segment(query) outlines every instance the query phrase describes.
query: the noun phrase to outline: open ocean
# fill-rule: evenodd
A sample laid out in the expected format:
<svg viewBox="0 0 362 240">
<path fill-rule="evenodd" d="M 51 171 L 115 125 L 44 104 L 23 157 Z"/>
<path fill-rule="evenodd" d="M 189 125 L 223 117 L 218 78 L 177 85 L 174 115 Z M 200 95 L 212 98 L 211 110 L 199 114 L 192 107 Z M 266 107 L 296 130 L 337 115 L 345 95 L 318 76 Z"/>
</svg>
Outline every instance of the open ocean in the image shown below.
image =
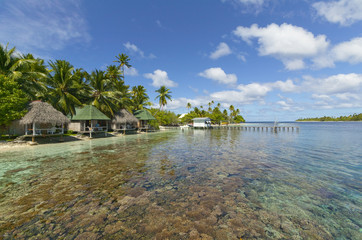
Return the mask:
<svg viewBox="0 0 362 240">
<path fill-rule="evenodd" d="M 286 124 L 300 127 L 299 131 L 281 131 L 277 133 L 248 130 L 179 130 L 54 144 L 48 144 L 25 148 L 0 150 L 0 239 L 177 239 L 362 239 L 362 122 L 294 122 Z"/>
</svg>

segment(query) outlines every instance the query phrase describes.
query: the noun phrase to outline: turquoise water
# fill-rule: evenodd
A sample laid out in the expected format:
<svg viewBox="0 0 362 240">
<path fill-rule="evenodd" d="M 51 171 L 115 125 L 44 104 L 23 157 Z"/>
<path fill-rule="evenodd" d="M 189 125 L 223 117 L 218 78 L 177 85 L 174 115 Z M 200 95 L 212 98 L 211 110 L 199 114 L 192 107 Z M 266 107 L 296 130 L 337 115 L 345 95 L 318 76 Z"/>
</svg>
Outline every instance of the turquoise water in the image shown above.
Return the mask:
<svg viewBox="0 0 362 240">
<path fill-rule="evenodd" d="M 29 239 L 87 238 L 94 239 L 315 239 L 362 239 L 361 199 L 362 181 L 362 122 L 347 122 L 342 123 L 291 123 L 301 127 L 299 132 L 283 131 L 276 133 L 261 131 L 223 130 L 190 130 L 153 133 L 93 140 L 43 145 L 15 150 L 0 150 L 0 239 Z"/>
</svg>

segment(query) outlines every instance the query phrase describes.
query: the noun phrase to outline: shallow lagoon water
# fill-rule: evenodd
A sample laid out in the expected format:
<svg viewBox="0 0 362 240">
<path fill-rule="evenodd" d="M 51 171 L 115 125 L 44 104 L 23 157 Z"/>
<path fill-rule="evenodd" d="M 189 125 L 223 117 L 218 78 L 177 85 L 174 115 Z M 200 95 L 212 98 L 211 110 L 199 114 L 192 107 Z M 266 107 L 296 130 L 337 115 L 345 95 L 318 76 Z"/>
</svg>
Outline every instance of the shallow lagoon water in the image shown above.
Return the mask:
<svg viewBox="0 0 362 240">
<path fill-rule="evenodd" d="M 361 195 L 362 185 L 362 122 L 345 123 L 293 123 L 300 126 L 300 132 L 283 131 L 276 134 L 263 131 L 217 130 L 192 130 L 163 132 L 38 146 L 0 152 L 0 238 L 9 239 L 56 239 L 60 238 L 73 239 L 240 239 L 362 239 Z"/>
</svg>

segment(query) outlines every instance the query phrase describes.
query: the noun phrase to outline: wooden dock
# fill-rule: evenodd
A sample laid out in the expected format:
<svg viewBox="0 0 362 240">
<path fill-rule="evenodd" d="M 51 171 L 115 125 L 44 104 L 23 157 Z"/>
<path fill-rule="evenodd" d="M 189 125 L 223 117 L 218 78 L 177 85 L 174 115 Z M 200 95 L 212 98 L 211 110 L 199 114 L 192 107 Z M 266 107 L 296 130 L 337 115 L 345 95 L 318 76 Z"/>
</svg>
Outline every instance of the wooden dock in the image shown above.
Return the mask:
<svg viewBox="0 0 362 240">
<path fill-rule="evenodd" d="M 262 131 L 278 133 L 277 132 L 285 131 L 290 132 L 288 131 L 295 132 L 293 131 L 299 132 L 299 126 L 265 126 L 267 125 L 263 126 L 256 125 L 258 126 L 248 125 L 220 125 L 222 126 L 213 125 L 212 128 L 215 129 L 226 129 L 237 130 L 256 131 Z"/>
</svg>

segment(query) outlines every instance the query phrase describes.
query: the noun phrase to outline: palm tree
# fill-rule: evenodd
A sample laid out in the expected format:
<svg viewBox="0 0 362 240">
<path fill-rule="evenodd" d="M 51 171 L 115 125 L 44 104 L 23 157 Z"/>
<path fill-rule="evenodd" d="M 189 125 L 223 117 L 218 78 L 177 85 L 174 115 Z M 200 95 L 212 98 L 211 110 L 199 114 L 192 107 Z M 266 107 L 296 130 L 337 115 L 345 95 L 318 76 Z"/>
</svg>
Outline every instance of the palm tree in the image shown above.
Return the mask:
<svg viewBox="0 0 362 240">
<path fill-rule="evenodd" d="M 107 76 L 111 81 L 114 86 L 114 90 L 116 91 L 118 100 L 119 107 L 120 109 L 124 108 L 129 109 L 132 104 L 130 98 L 131 100 L 131 95 L 129 89 L 129 85 L 125 85 L 124 81 L 122 79 L 121 72 L 118 67 L 117 68 L 115 65 L 111 65 L 107 67 Z"/>
<path fill-rule="evenodd" d="M 233 114 L 235 109 L 233 105 L 231 105 L 229 106 L 230 114 L 230 120 L 229 118 L 230 122 L 233 118 Z"/>
<path fill-rule="evenodd" d="M 46 87 L 45 82 L 47 77 L 48 71 L 44 63 L 44 60 L 40 59 L 39 58 L 35 59 L 32 54 L 21 55 L 21 60 L 25 60 L 24 62 L 18 69 L 22 76 L 17 79 L 17 80 L 21 87 L 20 87 L 23 91 L 28 97 L 28 98 L 32 100 L 36 100 L 44 97 L 46 93 Z"/>
<path fill-rule="evenodd" d="M 167 99 L 171 100 L 172 102 L 170 93 L 173 93 L 169 90 L 171 89 L 166 88 L 166 86 L 161 86 L 159 90 L 154 91 L 160 94 L 154 99 L 159 99 L 159 101 L 160 109 L 163 110 L 163 106 L 167 105 Z"/>
<path fill-rule="evenodd" d="M 24 55 L 16 53 L 16 48 L 8 49 L 8 43 L 5 47 L 0 44 L 0 73 L 18 82 L 22 91 L 27 95 L 29 99 L 34 100 L 40 97 L 44 93 L 46 89 L 43 83 L 43 81 L 48 73 L 43 60 L 39 59 L 35 59 L 32 54 L 26 54 Z"/>
<path fill-rule="evenodd" d="M 191 103 L 188 102 L 186 106 L 186 107 L 188 110 L 189 112 L 191 108 L 192 108 Z"/>
<path fill-rule="evenodd" d="M 119 109 L 118 104 L 119 100 L 117 96 L 119 93 L 115 90 L 112 82 L 104 71 L 95 70 L 91 74 L 89 79 L 90 81 L 91 93 L 92 91 L 91 98 L 91 104 L 95 106 L 109 117 L 114 116 L 114 112 Z"/>
<path fill-rule="evenodd" d="M 131 96 L 133 108 L 133 110 L 137 110 L 144 109 L 145 106 L 150 106 L 153 104 L 148 101 L 149 99 L 148 94 L 147 96 L 146 89 L 141 85 L 137 85 L 139 86 L 134 86 L 132 87 Z"/>
<path fill-rule="evenodd" d="M 75 113 L 75 106 L 81 106 L 82 104 L 79 99 L 81 93 L 79 87 L 77 83 L 77 79 L 79 76 L 74 74 L 74 67 L 68 62 L 64 60 L 56 60 L 55 62 L 51 61 L 49 63 L 51 70 L 46 81 L 48 87 L 47 98 L 50 103 L 57 109 L 62 112 L 66 115 L 70 114 L 72 117 Z"/>
<path fill-rule="evenodd" d="M 132 67 L 129 63 L 130 59 L 129 56 L 126 55 L 122 53 L 123 54 L 117 54 L 119 55 L 115 57 L 118 59 L 112 62 L 116 62 L 120 64 L 119 67 L 119 69 L 122 71 L 123 77 L 124 80 L 124 66 L 126 66 L 128 68 Z"/>
</svg>

